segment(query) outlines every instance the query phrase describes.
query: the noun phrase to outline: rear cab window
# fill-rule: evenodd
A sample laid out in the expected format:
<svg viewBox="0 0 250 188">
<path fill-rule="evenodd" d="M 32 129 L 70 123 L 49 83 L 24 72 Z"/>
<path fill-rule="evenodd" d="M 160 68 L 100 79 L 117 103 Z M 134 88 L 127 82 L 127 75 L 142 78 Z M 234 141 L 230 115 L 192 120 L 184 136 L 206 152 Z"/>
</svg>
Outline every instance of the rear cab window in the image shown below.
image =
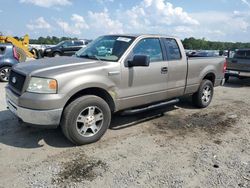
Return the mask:
<svg viewBox="0 0 250 188">
<path fill-rule="evenodd" d="M 145 55 L 149 56 L 150 60 L 150 62 L 156 62 L 163 61 L 163 55 L 161 46 L 160 41 L 158 38 L 147 38 L 140 40 L 134 48 L 132 52 L 133 52 L 133 55 Z"/>
<path fill-rule="evenodd" d="M 178 44 L 176 40 L 172 38 L 165 38 L 163 39 L 166 50 L 167 58 L 167 60 L 172 61 L 177 60 L 181 60 L 182 58 L 181 52 Z"/>
<path fill-rule="evenodd" d="M 235 52 L 234 57 L 234 58 L 245 59 L 250 59 L 250 50 L 239 50 Z"/>
<path fill-rule="evenodd" d="M 82 41 L 75 41 L 74 44 L 76 46 L 80 46 L 84 45 L 84 42 Z"/>
<path fill-rule="evenodd" d="M 74 41 L 65 41 L 63 45 L 61 45 L 65 48 L 72 47 L 76 44 L 75 43 Z"/>
</svg>

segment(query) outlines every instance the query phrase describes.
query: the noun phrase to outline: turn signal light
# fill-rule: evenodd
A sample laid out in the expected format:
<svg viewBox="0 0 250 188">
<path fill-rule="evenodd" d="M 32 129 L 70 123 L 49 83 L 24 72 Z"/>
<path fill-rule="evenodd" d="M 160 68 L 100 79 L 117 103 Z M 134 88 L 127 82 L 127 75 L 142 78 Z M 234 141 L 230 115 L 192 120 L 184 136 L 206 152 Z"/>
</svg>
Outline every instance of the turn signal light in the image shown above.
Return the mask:
<svg viewBox="0 0 250 188">
<path fill-rule="evenodd" d="M 50 80 L 49 83 L 49 88 L 55 90 L 57 89 L 57 81 L 55 80 Z"/>
</svg>

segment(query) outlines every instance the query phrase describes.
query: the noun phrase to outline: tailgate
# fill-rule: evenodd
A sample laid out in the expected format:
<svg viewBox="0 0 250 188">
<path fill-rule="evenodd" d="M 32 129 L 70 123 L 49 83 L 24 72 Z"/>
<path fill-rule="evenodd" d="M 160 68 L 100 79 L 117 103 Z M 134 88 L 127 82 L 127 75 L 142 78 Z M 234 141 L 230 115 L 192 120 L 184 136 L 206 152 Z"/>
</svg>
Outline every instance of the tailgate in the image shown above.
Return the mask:
<svg viewBox="0 0 250 188">
<path fill-rule="evenodd" d="M 228 58 L 227 61 L 227 68 L 228 70 L 232 70 L 243 71 L 250 72 L 250 59 L 246 59 L 232 58 L 233 59 Z"/>
</svg>

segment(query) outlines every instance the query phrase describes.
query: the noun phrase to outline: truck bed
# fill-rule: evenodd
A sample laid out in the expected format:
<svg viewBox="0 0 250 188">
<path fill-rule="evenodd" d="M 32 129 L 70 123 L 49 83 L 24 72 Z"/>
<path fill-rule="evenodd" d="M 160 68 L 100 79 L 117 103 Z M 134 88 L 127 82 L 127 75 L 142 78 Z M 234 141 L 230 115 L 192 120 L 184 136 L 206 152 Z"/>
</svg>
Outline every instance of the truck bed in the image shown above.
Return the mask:
<svg viewBox="0 0 250 188">
<path fill-rule="evenodd" d="M 188 58 L 188 69 L 187 82 L 187 87 L 185 92 L 186 94 L 195 92 L 197 90 L 204 75 L 206 75 L 206 71 L 213 70 L 215 70 L 214 74 L 215 78 L 215 82 L 214 85 L 216 86 L 220 85 L 221 80 L 224 78 L 224 74 L 223 69 L 225 61 L 225 58 L 221 56 L 217 56 L 219 57 L 196 57 Z"/>
</svg>

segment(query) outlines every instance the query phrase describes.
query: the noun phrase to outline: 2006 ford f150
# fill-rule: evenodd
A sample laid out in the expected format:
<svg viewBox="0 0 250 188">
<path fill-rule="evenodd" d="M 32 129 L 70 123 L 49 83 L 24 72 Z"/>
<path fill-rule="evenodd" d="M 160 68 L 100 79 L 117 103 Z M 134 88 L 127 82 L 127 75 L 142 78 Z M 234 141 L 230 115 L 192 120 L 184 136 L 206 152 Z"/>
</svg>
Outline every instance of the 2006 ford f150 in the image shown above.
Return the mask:
<svg viewBox="0 0 250 188">
<path fill-rule="evenodd" d="M 6 97 L 8 108 L 24 122 L 35 125 L 56 127 L 60 125 L 65 136 L 72 142 L 80 145 L 94 142 L 100 139 L 110 125 L 111 118 L 111 114 L 120 111 L 124 111 L 132 113 L 162 104 L 172 104 L 177 101 L 177 98 L 186 95 L 192 95 L 194 103 L 197 107 L 203 108 L 209 105 L 213 97 L 214 87 L 224 83 L 225 59 L 220 57 L 187 59 L 184 49 L 180 40 L 173 37 L 154 35 L 106 35 L 98 38 L 85 48 L 78 51 L 74 57 L 61 57 L 46 59 L 41 59 L 30 63 L 20 64 L 14 67 L 10 74 L 9 83 L 6 88 Z"/>
</svg>

